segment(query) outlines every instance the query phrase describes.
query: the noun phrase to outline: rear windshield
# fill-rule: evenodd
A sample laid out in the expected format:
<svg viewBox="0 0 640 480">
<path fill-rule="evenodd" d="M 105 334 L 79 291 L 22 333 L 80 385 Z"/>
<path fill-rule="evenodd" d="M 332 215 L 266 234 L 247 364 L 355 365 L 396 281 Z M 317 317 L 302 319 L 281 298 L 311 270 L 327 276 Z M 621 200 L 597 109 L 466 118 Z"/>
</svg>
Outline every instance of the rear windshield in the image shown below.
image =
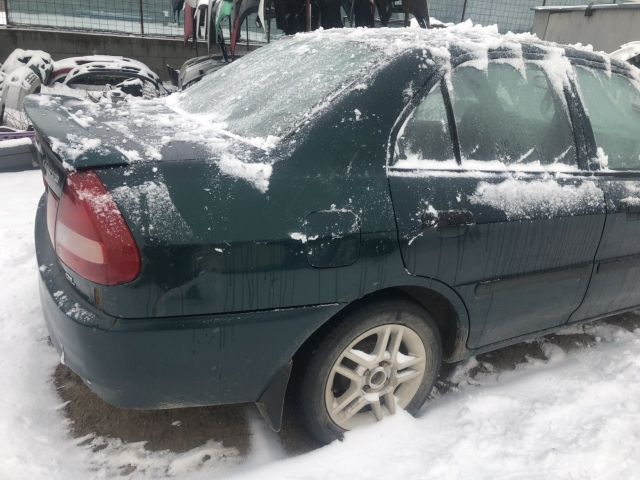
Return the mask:
<svg viewBox="0 0 640 480">
<path fill-rule="evenodd" d="M 365 71 L 382 56 L 365 43 L 337 41 L 330 36 L 320 37 L 307 35 L 280 40 L 218 70 L 184 92 L 179 101 L 179 106 L 190 113 L 207 115 L 211 120 L 225 122 L 228 131 L 247 137 L 281 136 L 303 120 L 304 115 L 318 108 L 351 83 L 358 73 Z"/>
</svg>

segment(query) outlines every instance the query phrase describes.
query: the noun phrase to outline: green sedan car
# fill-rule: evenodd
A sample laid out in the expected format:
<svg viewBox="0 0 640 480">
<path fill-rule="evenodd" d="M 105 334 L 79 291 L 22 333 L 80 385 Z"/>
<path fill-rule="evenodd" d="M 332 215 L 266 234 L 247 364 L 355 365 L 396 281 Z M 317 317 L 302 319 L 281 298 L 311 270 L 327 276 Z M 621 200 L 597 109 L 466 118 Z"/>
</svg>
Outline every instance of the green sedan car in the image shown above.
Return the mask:
<svg viewBox="0 0 640 480">
<path fill-rule="evenodd" d="M 541 42 L 528 35 L 505 35 L 469 23 L 434 31 L 415 29 L 349 29 L 305 34 L 275 42 L 210 75 L 191 88 L 162 100 L 127 99 L 113 93 L 95 104 L 61 96 L 30 96 L 25 107 L 34 125 L 46 190 L 38 209 L 35 234 L 43 311 L 52 341 L 63 359 L 101 399 L 123 408 L 152 409 L 254 402 L 274 430 L 280 427 L 285 396 L 290 395 L 307 430 L 325 443 L 360 425 L 378 421 L 402 408 L 416 414 L 431 393 L 441 366 L 571 324 L 640 306 L 640 76 L 637 69 L 598 53 Z"/>
</svg>

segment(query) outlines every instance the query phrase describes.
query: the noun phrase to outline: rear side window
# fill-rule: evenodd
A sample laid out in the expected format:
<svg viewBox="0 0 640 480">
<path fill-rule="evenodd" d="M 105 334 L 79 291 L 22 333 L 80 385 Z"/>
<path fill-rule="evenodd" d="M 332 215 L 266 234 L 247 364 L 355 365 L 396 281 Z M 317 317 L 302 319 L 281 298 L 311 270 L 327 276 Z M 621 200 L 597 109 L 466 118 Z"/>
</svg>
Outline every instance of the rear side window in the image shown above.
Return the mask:
<svg viewBox="0 0 640 480">
<path fill-rule="evenodd" d="M 565 164 L 574 166 L 576 162 L 575 143 L 563 92 L 554 92 L 542 68 L 534 64 L 527 64 L 523 71 L 503 63 L 490 63 L 486 71 L 467 66 L 461 66 L 454 71 L 453 79 L 452 105 L 459 137 L 462 160 L 474 160 L 488 162 L 497 162 L 514 166 L 518 164 L 540 165 Z"/>
<path fill-rule="evenodd" d="M 426 167 L 428 161 L 436 161 L 455 160 L 444 100 L 440 85 L 437 85 L 420 103 L 405 121 L 399 131 L 395 149 L 396 167 L 417 168 Z"/>
<path fill-rule="evenodd" d="M 576 70 L 581 96 L 589 117 L 599 152 L 599 159 L 602 166 L 615 170 L 640 170 L 640 93 L 626 77 L 618 74 L 612 74 L 610 78 L 606 73 L 600 70 L 594 70 L 577 66 Z"/>
</svg>

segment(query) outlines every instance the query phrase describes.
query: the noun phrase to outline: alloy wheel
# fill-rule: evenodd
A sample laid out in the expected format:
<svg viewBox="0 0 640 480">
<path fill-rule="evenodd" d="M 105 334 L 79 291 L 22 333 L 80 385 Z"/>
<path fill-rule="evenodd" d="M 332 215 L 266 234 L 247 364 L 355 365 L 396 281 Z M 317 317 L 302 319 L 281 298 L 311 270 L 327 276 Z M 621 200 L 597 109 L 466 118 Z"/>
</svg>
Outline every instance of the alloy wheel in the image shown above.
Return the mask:
<svg viewBox="0 0 640 480">
<path fill-rule="evenodd" d="M 378 421 L 386 416 L 394 414 L 398 408 L 406 408 L 419 390 L 426 368 L 426 351 L 420 336 L 413 330 L 405 325 L 395 324 L 387 324 L 370 329 L 351 342 L 338 357 L 331 369 L 325 387 L 325 406 L 331 420 L 342 429 L 349 430 L 361 425 Z"/>
</svg>

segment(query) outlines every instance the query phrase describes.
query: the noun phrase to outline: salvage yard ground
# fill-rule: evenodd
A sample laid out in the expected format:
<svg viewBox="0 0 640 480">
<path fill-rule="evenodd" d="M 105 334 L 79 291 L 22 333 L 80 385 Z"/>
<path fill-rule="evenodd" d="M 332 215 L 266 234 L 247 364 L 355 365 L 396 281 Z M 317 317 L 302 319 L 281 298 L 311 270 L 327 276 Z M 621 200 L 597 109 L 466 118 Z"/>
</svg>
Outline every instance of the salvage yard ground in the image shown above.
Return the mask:
<svg viewBox="0 0 640 480">
<path fill-rule="evenodd" d="M 191 479 L 218 478 L 222 476 L 271 479 L 290 478 L 431 478 L 446 479 L 555 478 L 640 479 L 640 459 L 636 453 L 640 444 L 640 314 L 629 314 L 581 327 L 572 327 L 561 334 L 487 354 L 446 370 L 439 382 L 437 394 L 416 419 L 402 413 L 382 423 L 347 435 L 345 440 L 320 449 L 288 418 L 282 435 L 270 433 L 251 406 L 216 407 L 154 412 L 134 412 L 117 409 L 101 402 L 65 366 L 49 344 L 39 305 L 33 238 L 34 211 L 44 186 L 39 172 L 0 173 L 0 270 L 4 275 L 0 300 L 0 479 L 40 479 L 135 478 L 177 477 Z"/>
</svg>

